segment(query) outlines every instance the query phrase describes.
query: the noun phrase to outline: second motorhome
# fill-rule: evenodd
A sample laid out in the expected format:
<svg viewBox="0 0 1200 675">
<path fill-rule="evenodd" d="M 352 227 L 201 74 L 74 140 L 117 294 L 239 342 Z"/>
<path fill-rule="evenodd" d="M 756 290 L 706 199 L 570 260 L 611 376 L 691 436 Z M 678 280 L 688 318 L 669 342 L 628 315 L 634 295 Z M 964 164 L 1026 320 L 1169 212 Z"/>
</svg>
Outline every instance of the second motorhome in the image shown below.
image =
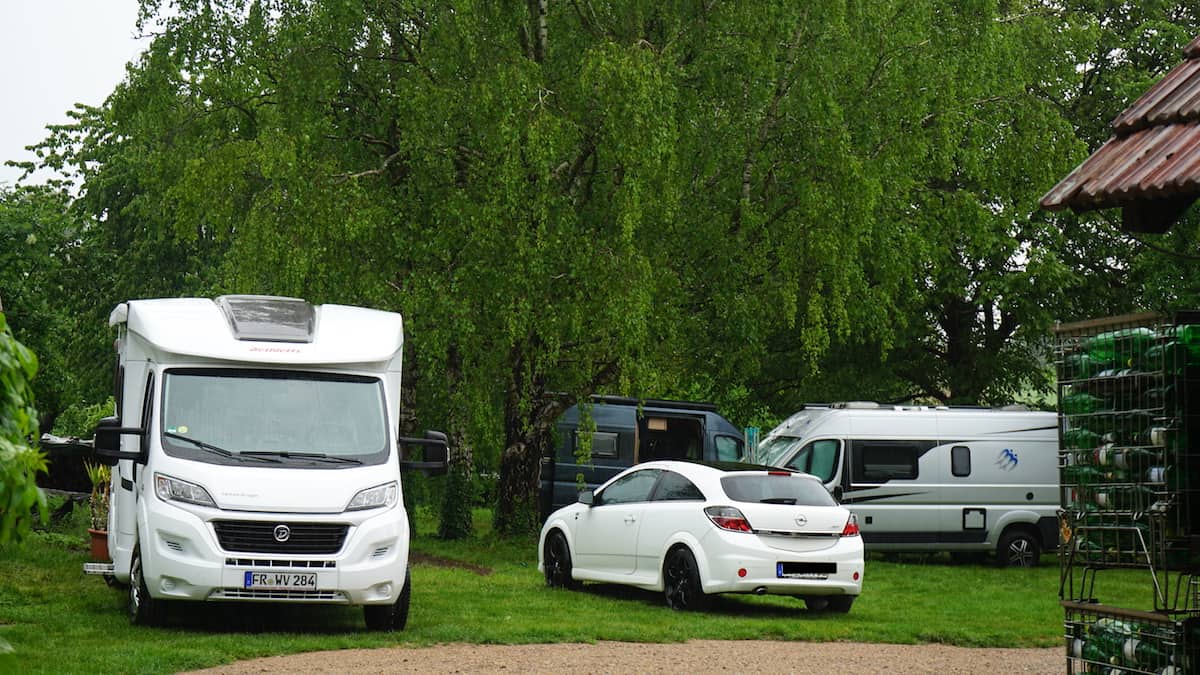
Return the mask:
<svg viewBox="0 0 1200 675">
<path fill-rule="evenodd" d="M 94 453 L 114 463 L 108 528 L 111 563 L 96 563 L 84 568 L 129 586 L 129 612 L 134 623 L 155 624 L 176 601 L 241 601 L 362 605 L 367 627 L 389 631 L 406 626 L 411 588 L 408 566 L 410 529 L 402 498 L 401 469 L 445 470 L 445 436 L 431 431 L 422 439 L 398 438 L 403 332 L 399 314 L 338 305 L 315 306 L 299 299 L 259 296 L 224 296 L 213 298 L 137 300 L 118 304 L 109 318 L 117 333 L 116 416 L 102 421 L 95 432 Z M 425 452 L 422 461 L 410 461 L 406 454 L 417 447 Z"/>
<path fill-rule="evenodd" d="M 868 551 L 935 551 L 995 553 L 1002 565 L 1036 565 L 1041 552 L 1058 546 L 1057 511 L 1060 503 L 1057 418 L 1055 413 L 1020 410 L 894 406 L 865 402 L 807 405 L 765 436 L 754 456 L 755 462 L 799 470 L 817 476 L 840 501 L 856 513 Z"/>
</svg>

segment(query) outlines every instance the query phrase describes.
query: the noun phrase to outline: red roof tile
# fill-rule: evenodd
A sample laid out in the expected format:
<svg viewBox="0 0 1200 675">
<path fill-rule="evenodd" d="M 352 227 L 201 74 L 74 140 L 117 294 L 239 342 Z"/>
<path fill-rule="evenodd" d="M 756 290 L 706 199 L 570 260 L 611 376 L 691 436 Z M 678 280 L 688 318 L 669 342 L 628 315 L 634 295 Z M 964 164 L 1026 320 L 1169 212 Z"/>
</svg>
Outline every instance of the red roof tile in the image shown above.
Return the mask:
<svg viewBox="0 0 1200 675">
<path fill-rule="evenodd" d="M 1148 200 L 1194 195 L 1200 197 L 1200 37 L 1196 37 L 1184 50 L 1185 61 L 1171 71 L 1118 116 L 1112 123 L 1114 136 L 1050 190 L 1041 200 L 1041 207 L 1054 210 L 1070 207 L 1076 211 L 1123 206 Z"/>
</svg>

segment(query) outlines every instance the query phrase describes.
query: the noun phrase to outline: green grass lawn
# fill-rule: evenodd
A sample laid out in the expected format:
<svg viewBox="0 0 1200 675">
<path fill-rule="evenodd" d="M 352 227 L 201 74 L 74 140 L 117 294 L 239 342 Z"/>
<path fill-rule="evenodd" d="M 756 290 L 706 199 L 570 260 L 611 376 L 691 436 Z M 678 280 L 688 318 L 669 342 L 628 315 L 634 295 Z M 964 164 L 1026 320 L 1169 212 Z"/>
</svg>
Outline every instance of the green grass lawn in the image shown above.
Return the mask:
<svg viewBox="0 0 1200 675">
<path fill-rule="evenodd" d="M 125 612 L 126 593 L 80 571 L 87 554 L 83 518 L 73 517 L 50 532 L 36 534 L 22 546 L 0 552 L 0 636 L 14 651 L 0 657 L 0 673 L 15 669 L 25 673 L 116 672 L 166 673 L 212 666 L 245 658 L 318 650 L 462 642 L 503 644 L 610 640 L 664 642 L 703 639 L 847 640 L 900 643 L 938 642 L 966 646 L 1041 647 L 1062 645 L 1063 611 L 1059 605 L 1059 567 L 1051 555 L 1036 569 L 998 569 L 986 564 L 954 564 L 946 558 L 885 560 L 872 557 L 867 563 L 862 594 L 849 615 L 808 614 L 801 601 L 783 597 L 721 596 L 712 610 L 702 614 L 674 612 L 665 607 L 660 594 L 591 583 L 579 591 L 549 590 L 536 569 L 535 540 L 512 541 L 490 538 L 487 512 L 478 512 L 477 538 L 452 543 L 418 535 L 412 548 L 423 556 L 413 567 L 412 607 L 407 631 L 393 634 L 365 632 L 359 608 L 199 603 L 173 605 L 166 628 L 142 628 L 129 625 Z M 1097 581 L 1096 594 L 1104 603 L 1139 608 L 1153 607 L 1148 572 L 1106 570 Z M 420 531 L 427 533 L 436 529 L 425 520 Z"/>
</svg>

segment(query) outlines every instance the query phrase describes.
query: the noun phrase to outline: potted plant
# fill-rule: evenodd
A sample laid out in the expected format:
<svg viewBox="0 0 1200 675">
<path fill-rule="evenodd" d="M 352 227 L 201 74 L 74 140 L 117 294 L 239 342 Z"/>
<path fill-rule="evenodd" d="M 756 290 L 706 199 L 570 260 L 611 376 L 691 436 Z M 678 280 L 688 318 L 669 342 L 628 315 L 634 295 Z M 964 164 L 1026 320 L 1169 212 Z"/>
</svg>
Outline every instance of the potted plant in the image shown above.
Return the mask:
<svg viewBox="0 0 1200 675">
<path fill-rule="evenodd" d="M 89 499 L 90 521 L 89 533 L 91 537 L 91 559 L 98 561 L 107 561 L 109 558 L 107 542 L 107 526 L 109 507 L 109 496 L 111 469 L 108 465 L 97 463 L 85 462 L 85 469 L 92 486 L 91 493 Z"/>
</svg>

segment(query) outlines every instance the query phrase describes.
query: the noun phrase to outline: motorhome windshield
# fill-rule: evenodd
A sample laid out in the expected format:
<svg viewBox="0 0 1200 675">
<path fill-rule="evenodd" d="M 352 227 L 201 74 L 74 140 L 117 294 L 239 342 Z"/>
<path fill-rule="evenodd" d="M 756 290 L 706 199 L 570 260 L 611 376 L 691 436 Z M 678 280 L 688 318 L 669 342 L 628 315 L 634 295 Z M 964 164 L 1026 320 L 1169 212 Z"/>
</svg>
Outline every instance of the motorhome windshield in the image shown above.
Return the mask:
<svg viewBox="0 0 1200 675">
<path fill-rule="evenodd" d="M 779 466 L 795 450 L 800 447 L 802 441 L 801 437 L 787 436 L 774 436 L 763 440 L 759 445 L 755 454 L 755 463 L 771 466 Z"/>
<path fill-rule="evenodd" d="M 164 382 L 161 431 L 163 450 L 169 455 L 208 463 L 253 465 L 325 468 L 383 463 L 387 458 L 387 426 L 382 381 L 371 377 L 259 370 L 205 369 L 168 369 Z M 278 464 L 262 458 L 278 458 Z"/>
</svg>

